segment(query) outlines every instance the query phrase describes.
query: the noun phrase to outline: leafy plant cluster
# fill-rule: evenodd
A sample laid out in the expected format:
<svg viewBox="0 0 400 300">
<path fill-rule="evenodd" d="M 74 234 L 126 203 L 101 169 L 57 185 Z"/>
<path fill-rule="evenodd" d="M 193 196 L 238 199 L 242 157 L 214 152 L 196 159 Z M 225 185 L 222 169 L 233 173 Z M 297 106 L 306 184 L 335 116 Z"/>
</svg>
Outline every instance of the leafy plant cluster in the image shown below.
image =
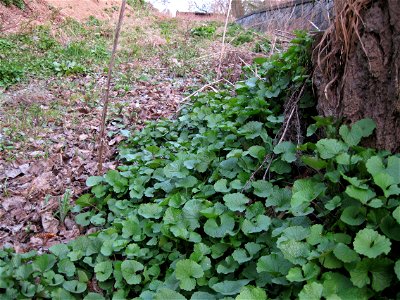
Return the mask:
<svg viewBox="0 0 400 300">
<path fill-rule="evenodd" d="M 240 46 L 246 44 L 252 43 L 253 52 L 260 53 L 269 53 L 271 50 L 271 40 L 263 35 L 260 35 L 256 30 L 246 29 L 239 25 L 234 23 L 228 25 L 227 36 L 230 38 L 229 43 L 235 46 Z M 274 43 L 276 48 L 282 49 L 280 42 L 278 38 Z"/>
<path fill-rule="evenodd" d="M 5 4 L 3 5 L 8 6 L 15 5 L 17 7 L 21 9 L 24 9 L 25 8 L 25 4 L 24 0 L 0 0 L 0 3 Z"/>
<path fill-rule="evenodd" d="M 73 39 L 66 45 L 61 44 L 51 32 L 48 27 L 40 26 L 31 32 L 22 34 L 16 34 L 10 35 L 0 38 L 0 49 L 2 57 L 2 63 L 0 66 L 0 86 L 7 87 L 25 79 L 26 77 L 31 76 L 39 77 L 44 76 L 61 75 L 65 76 L 77 74 L 84 74 L 92 71 L 99 65 L 105 67 L 109 55 L 106 40 L 100 34 L 101 28 L 98 23 L 91 22 L 84 26 L 72 20 L 68 20 L 63 24 L 65 31 L 70 32 L 79 37 L 91 37 L 80 40 Z"/>
<path fill-rule="evenodd" d="M 263 40 L 257 41 L 254 47 L 253 51 L 257 53 L 269 53 L 271 50 L 271 41 L 268 39 L 264 38 Z"/>
<path fill-rule="evenodd" d="M 0 87 L 7 87 L 16 83 L 20 81 L 24 74 L 24 70 L 22 66 L 21 65 L 16 63 L 3 62 L 0 66 Z"/>
<path fill-rule="evenodd" d="M 178 25 L 176 20 L 169 20 L 167 21 L 160 21 L 158 22 L 158 26 L 161 34 L 166 40 L 168 44 L 171 40 L 174 34 L 177 30 L 177 27 Z"/>
<path fill-rule="evenodd" d="M 142 6 L 146 3 L 145 2 L 144 0 L 128 0 L 127 2 L 129 6 L 134 7 L 132 8 L 137 8 Z"/>
<path fill-rule="evenodd" d="M 238 46 L 251 42 L 255 39 L 255 31 L 251 30 L 248 30 L 237 24 L 233 23 L 229 25 L 227 31 L 227 36 L 232 38 L 231 39 L 230 43 L 233 45 Z"/>
<path fill-rule="evenodd" d="M 330 119 L 316 117 L 306 131 L 307 141 L 299 146 L 287 140 L 277 144 L 275 137 L 284 123 L 284 100 L 305 84 L 310 89 L 307 64 L 311 39 L 301 36 L 286 52 L 267 59 L 257 59 L 257 75 L 237 84 L 234 96 L 229 89 L 200 95 L 181 111 L 177 119 L 149 123 L 143 131 L 135 133 L 119 152 L 123 164 L 116 170 L 110 170 L 103 176 L 90 177 L 87 182 L 91 192 L 80 197 L 74 210 L 79 225 L 99 227 L 99 232 L 80 237 L 66 245 L 62 244 L 51 247 L 49 253 L 38 255 L 34 252 L 16 254 L 10 249 L 0 250 L 0 293 L 3 299 L 28 298 L 75 299 L 245 299 L 347 299 L 394 298 L 387 290 L 397 291 L 399 287 L 400 265 L 398 257 L 400 217 L 399 199 L 400 191 L 400 156 L 359 146 L 361 139 L 373 133 L 375 125 L 371 119 L 362 120 L 350 126 L 342 125 L 338 129 Z M 309 120 L 310 95 L 306 91 L 300 100 L 303 116 Z M 262 165 L 267 154 L 272 158 Z"/>
<path fill-rule="evenodd" d="M 203 25 L 192 28 L 190 32 L 192 36 L 196 37 L 209 38 L 213 37 L 215 34 L 217 28 L 214 24 L 210 23 L 211 24 L 203 24 Z"/>
<path fill-rule="evenodd" d="M 64 75 L 67 76 L 75 74 L 85 73 L 86 72 L 86 68 L 82 65 L 78 64 L 74 61 L 64 61 L 60 62 L 53 62 L 53 69 L 56 74 L 60 76 Z"/>
</svg>

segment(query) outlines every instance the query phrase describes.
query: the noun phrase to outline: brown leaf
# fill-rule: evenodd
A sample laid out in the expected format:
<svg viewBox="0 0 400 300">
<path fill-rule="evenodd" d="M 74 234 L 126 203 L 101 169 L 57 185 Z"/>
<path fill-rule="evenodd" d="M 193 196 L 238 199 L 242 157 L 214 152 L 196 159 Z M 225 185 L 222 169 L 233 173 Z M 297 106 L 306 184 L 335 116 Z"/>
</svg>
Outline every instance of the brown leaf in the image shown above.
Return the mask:
<svg viewBox="0 0 400 300">
<path fill-rule="evenodd" d="M 56 234 L 58 231 L 59 221 L 56 219 L 54 217 L 51 212 L 44 212 L 41 217 L 41 221 L 43 228 L 46 233 L 51 233 Z"/>
<path fill-rule="evenodd" d="M 6 170 L 5 173 L 6 177 L 11 178 L 15 178 L 21 174 L 22 174 L 22 171 L 18 168 L 14 168 L 16 169 Z"/>
<path fill-rule="evenodd" d="M 2 200 L 1 204 L 4 209 L 4 210 L 9 211 L 16 208 L 22 208 L 25 203 L 26 203 L 26 199 L 22 198 L 24 197 L 15 196 L 14 197 L 10 197 L 3 200 Z"/>
</svg>

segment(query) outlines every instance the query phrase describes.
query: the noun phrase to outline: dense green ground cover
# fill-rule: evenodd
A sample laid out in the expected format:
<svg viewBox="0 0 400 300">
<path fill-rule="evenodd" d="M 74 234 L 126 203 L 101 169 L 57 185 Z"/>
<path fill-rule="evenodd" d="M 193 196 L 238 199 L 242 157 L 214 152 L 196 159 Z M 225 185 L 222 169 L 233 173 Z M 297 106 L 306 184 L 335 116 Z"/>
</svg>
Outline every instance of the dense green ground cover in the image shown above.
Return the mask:
<svg viewBox="0 0 400 300">
<path fill-rule="evenodd" d="M 44 298 L 61 299 L 131 299 L 137 297 L 144 299 L 321 299 L 393 299 L 399 287 L 400 265 L 397 254 L 400 237 L 400 210 L 399 206 L 400 156 L 359 146 L 361 139 L 372 134 L 375 126 L 372 120 L 362 120 L 351 126 L 337 126 L 332 120 L 314 117 L 309 71 L 310 37 L 303 36 L 296 39 L 288 50 L 269 59 L 257 59 L 255 65 L 247 70 L 248 78 L 234 87 L 194 97 L 175 119 L 149 123 L 141 132 L 136 132 L 120 150 L 121 167 L 102 176 L 90 177 L 87 182 L 91 192 L 78 198 L 75 209 L 78 225 L 99 227 L 99 231 L 64 245 L 53 246 L 47 254 L 38 255 L 34 252 L 16 255 L 11 248 L 0 251 L 0 291 L 2 299 Z M 284 121 L 285 100 L 294 95 L 300 95 L 299 108 L 302 124 L 312 124 L 304 131 L 305 141 L 300 145 L 284 139 L 279 144 L 276 137 L 281 135 Z"/>
<path fill-rule="evenodd" d="M 62 37 L 57 37 L 55 33 L 51 31 L 49 26 L 38 26 L 31 32 L 4 36 L 0 38 L 1 65 L 0 66 L 0 87 L 8 87 L 18 82 L 27 80 L 30 78 L 40 79 L 56 75 L 60 76 L 79 75 L 84 75 L 91 72 L 100 70 L 105 67 L 109 57 L 108 45 L 109 40 L 105 37 L 111 33 L 106 31 L 104 26 L 99 26 L 100 22 L 96 18 L 91 18 L 84 26 L 71 19 L 61 24 L 62 30 L 67 33 L 67 41 L 61 42 Z"/>
</svg>

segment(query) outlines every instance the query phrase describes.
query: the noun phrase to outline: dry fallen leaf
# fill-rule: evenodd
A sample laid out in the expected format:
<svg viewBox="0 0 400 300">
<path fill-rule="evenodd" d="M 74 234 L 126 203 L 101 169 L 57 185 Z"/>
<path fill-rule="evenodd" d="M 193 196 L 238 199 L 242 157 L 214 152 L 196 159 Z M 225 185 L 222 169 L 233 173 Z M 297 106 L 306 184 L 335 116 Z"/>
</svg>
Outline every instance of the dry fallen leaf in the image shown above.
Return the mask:
<svg viewBox="0 0 400 300">
<path fill-rule="evenodd" d="M 18 208 L 22 208 L 22 206 L 26 203 L 26 199 L 22 197 L 16 196 L 7 198 L 1 200 L 1 205 L 6 212 L 10 211 L 13 209 Z"/>
<path fill-rule="evenodd" d="M 41 215 L 41 220 L 42 226 L 45 232 L 47 233 L 51 233 L 56 234 L 58 231 L 59 221 L 53 216 L 52 212 L 46 212 Z"/>
</svg>

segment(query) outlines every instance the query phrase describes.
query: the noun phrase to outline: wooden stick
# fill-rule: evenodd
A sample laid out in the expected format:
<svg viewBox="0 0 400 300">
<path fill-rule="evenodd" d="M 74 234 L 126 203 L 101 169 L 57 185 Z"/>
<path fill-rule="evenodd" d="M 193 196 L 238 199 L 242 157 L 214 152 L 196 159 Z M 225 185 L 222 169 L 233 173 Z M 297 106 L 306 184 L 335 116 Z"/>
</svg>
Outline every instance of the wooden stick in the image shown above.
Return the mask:
<svg viewBox="0 0 400 300">
<path fill-rule="evenodd" d="M 205 85 L 200 88 L 186 97 L 181 100 L 180 103 L 181 104 L 185 102 L 193 96 L 199 93 L 205 89 L 209 87 L 213 89 L 216 93 L 216 91 L 212 86 L 220 82 L 223 79 L 220 79 Z M 179 111 L 183 108 L 181 108 L 177 110 Z"/>
<path fill-rule="evenodd" d="M 222 76 L 221 71 L 222 61 L 225 49 L 225 43 L 227 28 L 232 5 L 232 0 L 230 0 L 226 17 L 224 29 L 222 41 L 222 45 L 220 53 L 219 63 L 217 71 L 217 77 L 218 79 Z"/>
<path fill-rule="evenodd" d="M 103 108 L 101 122 L 101 127 L 99 136 L 99 140 L 98 163 L 98 175 L 102 175 L 103 163 L 104 139 L 105 133 L 106 119 L 109 100 L 110 88 L 112 73 L 114 67 L 115 61 L 115 54 L 117 49 L 119 37 L 125 10 L 126 0 L 122 0 L 119 17 L 117 25 L 115 32 L 113 47 L 108 70 L 106 88 L 104 93 L 103 102 Z"/>
</svg>

